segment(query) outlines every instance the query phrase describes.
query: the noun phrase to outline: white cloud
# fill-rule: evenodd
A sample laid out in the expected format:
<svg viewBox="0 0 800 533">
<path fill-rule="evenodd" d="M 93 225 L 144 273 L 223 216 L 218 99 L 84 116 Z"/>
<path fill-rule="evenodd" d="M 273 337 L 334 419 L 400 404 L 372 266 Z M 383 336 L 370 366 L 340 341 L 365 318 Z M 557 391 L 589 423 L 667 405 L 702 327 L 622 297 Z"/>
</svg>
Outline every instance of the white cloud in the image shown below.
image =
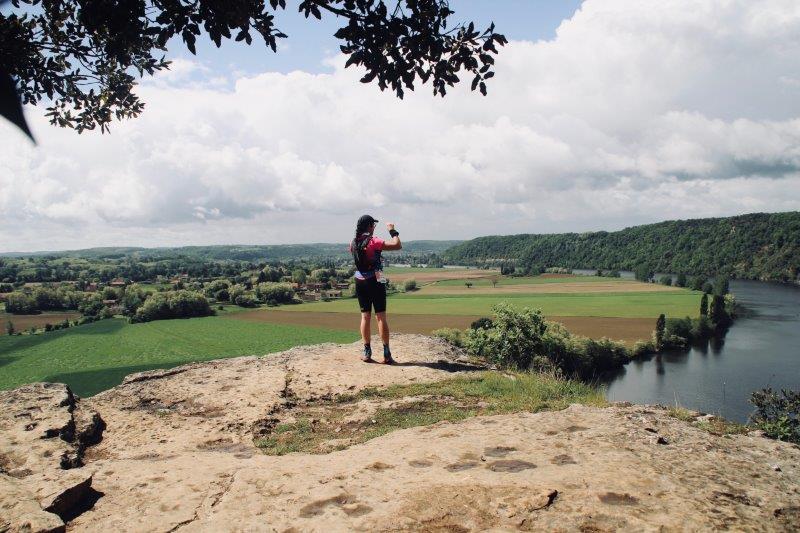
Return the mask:
<svg viewBox="0 0 800 533">
<path fill-rule="evenodd" d="M 561 24 L 554 41 L 513 42 L 501 52 L 487 99 L 460 86 L 444 100 L 432 97 L 427 86 L 401 100 L 358 82 L 359 74 L 335 58 L 333 74 L 267 73 L 234 81 L 187 60 L 138 90 L 148 105 L 142 118 L 113 126 L 112 135 L 77 134 L 48 127 L 38 110 L 28 110 L 41 145 L 33 148 L 7 125 L 0 126 L 8 141 L 0 146 L 0 246 L 3 250 L 118 244 L 195 244 L 199 243 L 345 241 L 356 217 L 366 210 L 383 219 L 395 217 L 406 238 L 462 238 L 481 234 L 606 229 L 665 219 L 800 209 L 800 5 L 796 1 L 670 0 L 656 4 L 618 0 L 587 0 L 573 18 Z"/>
</svg>

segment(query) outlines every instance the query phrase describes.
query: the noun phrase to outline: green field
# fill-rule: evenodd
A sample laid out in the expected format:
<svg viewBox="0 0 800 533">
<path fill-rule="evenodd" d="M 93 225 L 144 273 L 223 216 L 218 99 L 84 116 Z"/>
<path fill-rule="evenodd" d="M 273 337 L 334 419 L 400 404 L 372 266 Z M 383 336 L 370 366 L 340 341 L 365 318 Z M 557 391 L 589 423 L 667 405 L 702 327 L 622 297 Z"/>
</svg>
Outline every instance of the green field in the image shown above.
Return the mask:
<svg viewBox="0 0 800 533">
<path fill-rule="evenodd" d="M 315 328 L 239 321 L 220 317 L 209 317 L 186 320 L 169 320 L 138 324 L 129 324 L 123 319 L 113 319 L 45 334 L 0 337 L 0 389 L 7 389 L 35 381 L 66 382 L 77 395 L 88 396 L 119 384 L 125 375 L 144 370 L 173 367 L 184 363 L 245 355 L 262 355 L 287 349 L 294 346 L 327 342 L 349 343 L 358 339 L 358 333 Z"/>
<path fill-rule="evenodd" d="M 630 281 L 619 278 L 615 278 L 591 276 L 577 276 L 566 278 L 521 277 L 501 277 L 497 275 L 498 281 L 497 286 L 523 285 L 544 284 L 573 283 L 594 283 L 598 282 L 611 283 L 623 281 Z M 464 286 L 466 282 L 470 282 L 474 287 L 487 286 L 492 286 L 491 277 L 466 280 L 458 279 L 444 280 L 435 282 L 435 286 Z"/>
<path fill-rule="evenodd" d="M 491 316 L 491 306 L 499 301 L 508 301 L 518 307 L 540 308 L 546 316 L 572 316 L 638 318 L 656 318 L 662 313 L 673 317 L 698 316 L 700 293 L 688 291 L 671 292 L 613 293 L 594 293 L 588 294 L 574 293 L 552 294 L 507 294 L 500 297 L 489 295 L 438 295 L 429 297 L 403 294 L 390 297 L 387 308 L 390 313 L 409 314 L 478 315 Z M 357 303 L 349 298 L 330 302 L 311 303 L 294 306 L 285 306 L 280 309 L 287 311 L 340 312 L 358 313 Z"/>
</svg>

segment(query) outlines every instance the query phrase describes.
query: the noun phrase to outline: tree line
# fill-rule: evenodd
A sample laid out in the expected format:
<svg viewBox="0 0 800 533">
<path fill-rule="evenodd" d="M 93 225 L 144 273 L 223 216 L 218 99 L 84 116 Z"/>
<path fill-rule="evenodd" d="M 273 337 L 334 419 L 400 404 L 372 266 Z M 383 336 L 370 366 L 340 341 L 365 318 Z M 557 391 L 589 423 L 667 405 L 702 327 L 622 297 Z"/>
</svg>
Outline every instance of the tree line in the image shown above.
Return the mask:
<svg viewBox="0 0 800 533">
<path fill-rule="evenodd" d="M 759 213 L 732 217 L 671 221 L 628 228 L 614 232 L 600 232 L 552 234 L 528 234 L 481 237 L 454 246 L 443 255 L 448 263 L 484 266 L 514 265 L 517 272 L 530 273 L 554 266 L 570 268 L 667 272 L 712 276 L 722 273 L 737 278 L 790 281 L 797 280 L 800 275 L 800 212 L 768 214 Z"/>
</svg>

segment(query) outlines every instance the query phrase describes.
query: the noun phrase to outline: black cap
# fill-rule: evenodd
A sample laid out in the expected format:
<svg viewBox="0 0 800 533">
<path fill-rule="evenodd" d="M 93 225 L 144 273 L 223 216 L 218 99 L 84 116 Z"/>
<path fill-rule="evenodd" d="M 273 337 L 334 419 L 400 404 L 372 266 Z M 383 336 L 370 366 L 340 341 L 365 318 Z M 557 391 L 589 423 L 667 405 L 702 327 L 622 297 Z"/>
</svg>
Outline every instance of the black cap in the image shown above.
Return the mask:
<svg viewBox="0 0 800 533">
<path fill-rule="evenodd" d="M 358 219 L 357 226 L 360 228 L 366 228 L 373 224 L 378 223 L 378 220 L 373 218 L 371 215 L 363 215 Z"/>
</svg>

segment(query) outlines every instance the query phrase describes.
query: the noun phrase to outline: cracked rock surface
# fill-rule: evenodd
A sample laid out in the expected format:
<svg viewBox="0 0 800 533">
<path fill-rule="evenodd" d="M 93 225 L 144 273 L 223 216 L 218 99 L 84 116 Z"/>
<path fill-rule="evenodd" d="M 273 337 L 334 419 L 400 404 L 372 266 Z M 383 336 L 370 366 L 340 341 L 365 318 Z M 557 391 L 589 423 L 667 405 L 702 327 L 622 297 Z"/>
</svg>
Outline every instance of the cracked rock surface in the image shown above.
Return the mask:
<svg viewBox="0 0 800 533">
<path fill-rule="evenodd" d="M 4 489 L 0 493 L 0 530 L 47 531 L 64 529 L 64 521 L 79 511 L 86 499 L 92 494 L 92 468 L 83 468 L 86 449 L 101 441 L 105 423 L 97 412 L 92 411 L 63 384 L 36 383 L 8 391 L 0 391 L 0 483 Z M 19 511 L 28 508 L 30 513 Z"/>
<path fill-rule="evenodd" d="M 800 448 L 746 434 L 720 438 L 667 415 L 665 409 L 650 406 L 570 407 L 562 411 L 488 416 L 397 431 L 343 450 L 321 455 L 294 453 L 283 456 L 266 456 L 252 443 L 276 413 L 368 387 L 437 381 L 470 370 L 446 344 L 423 336 L 399 335 L 393 338 L 393 353 L 404 366 L 389 367 L 358 362 L 359 345 L 322 345 L 299 348 L 261 358 L 249 357 L 217 361 L 130 376 L 122 385 L 81 402 L 81 407 L 99 414 L 108 424 L 101 441 L 85 449 L 84 465 L 64 472 L 93 471 L 92 487 L 102 495 L 92 507 L 67 523 L 67 531 L 469 531 L 492 530 L 615 531 L 671 531 L 724 529 L 754 531 L 794 531 L 800 526 Z M 41 519 L 40 508 L 13 507 L 14 516 Z M 26 479 L 1 478 L 19 492 L 33 494 Z"/>
</svg>

